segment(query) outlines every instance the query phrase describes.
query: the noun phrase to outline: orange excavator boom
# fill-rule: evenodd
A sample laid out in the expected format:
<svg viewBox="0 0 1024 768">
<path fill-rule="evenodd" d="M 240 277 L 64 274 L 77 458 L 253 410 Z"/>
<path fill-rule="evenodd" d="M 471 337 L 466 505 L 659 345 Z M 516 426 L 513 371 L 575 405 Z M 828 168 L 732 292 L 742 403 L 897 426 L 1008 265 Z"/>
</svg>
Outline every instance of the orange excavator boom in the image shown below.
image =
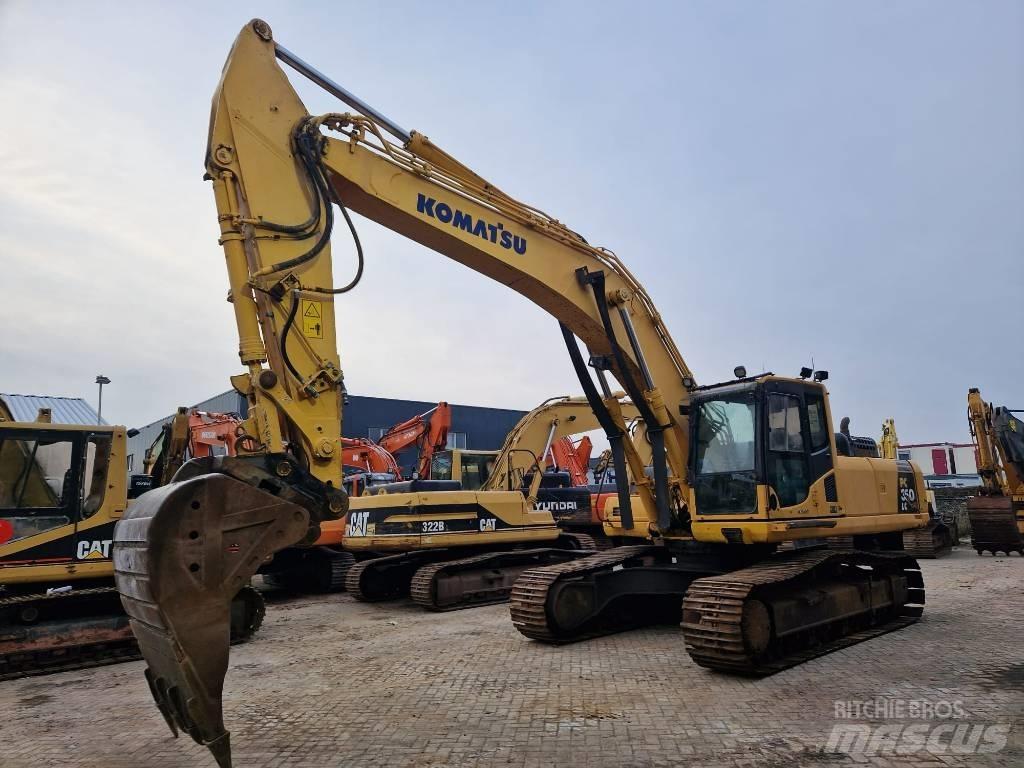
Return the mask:
<svg viewBox="0 0 1024 768">
<path fill-rule="evenodd" d="M 441 401 L 433 408 L 392 427 L 378 439 L 377 444 L 393 455 L 414 444 L 418 444 L 419 456 L 417 471 L 419 477 L 428 477 L 430 465 L 434 452 L 446 449 L 448 433 L 451 425 L 451 409 L 447 402 Z"/>
<path fill-rule="evenodd" d="M 553 441 L 548 455 L 548 464 L 552 465 L 558 470 L 567 470 L 570 474 L 571 481 L 574 486 L 583 486 L 588 484 L 589 480 L 588 469 L 593 446 L 589 436 L 584 435 L 578 442 L 574 443 L 571 437 L 566 436 Z"/>
</svg>

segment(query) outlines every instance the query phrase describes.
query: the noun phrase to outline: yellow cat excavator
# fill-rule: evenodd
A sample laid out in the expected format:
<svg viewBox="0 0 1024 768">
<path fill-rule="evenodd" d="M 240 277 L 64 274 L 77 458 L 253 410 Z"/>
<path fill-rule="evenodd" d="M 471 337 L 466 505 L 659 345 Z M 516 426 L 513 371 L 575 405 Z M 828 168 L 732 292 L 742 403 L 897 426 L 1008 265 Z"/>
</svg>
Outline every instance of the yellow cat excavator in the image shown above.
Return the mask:
<svg viewBox="0 0 1024 768">
<path fill-rule="evenodd" d="M 209 748 L 221 766 L 231 765 L 229 736 L 223 723 L 222 688 L 228 661 L 228 603 L 264 559 L 284 547 L 316 541 L 323 523 L 346 515 L 349 500 L 338 486 L 342 375 L 335 341 L 334 300 L 357 284 L 363 255 L 349 209 L 517 291 L 556 318 L 570 358 L 595 417 L 610 439 L 618 502 L 605 531 L 638 543 L 523 572 L 513 588 L 512 616 L 520 631 L 557 643 L 659 621 L 680 621 L 690 657 L 706 667 L 760 675 L 915 621 L 923 609 L 924 587 L 916 561 L 899 550 L 902 531 L 927 524 L 923 476 L 914 466 L 837 455 L 823 371 L 799 379 L 737 370 L 733 381 L 698 387 L 647 292 L 613 252 L 599 248 L 535 207 L 519 203 L 417 133 L 404 130 L 274 41 L 269 25 L 257 19 L 243 28 L 228 58 L 213 103 L 205 170 L 214 190 L 244 373 L 231 379 L 250 404 L 242 429 L 249 451 L 186 463 L 170 484 L 146 494 L 124 515 L 115 532 L 117 584 L 147 663 L 146 676 L 159 709 L 174 733 L 180 728 Z M 354 110 L 315 117 L 308 114 L 277 61 L 310 79 Z M 359 265 L 347 285 L 334 285 L 330 254 L 335 205 L 352 236 Z M 518 488 L 466 496 L 478 526 L 489 525 L 496 509 L 522 510 L 522 491 Z M 878 551 L 814 549 L 773 554 L 780 542 L 847 534 L 877 543 Z M 466 493 L 420 488 L 378 497 L 413 514 L 436 493 Z M 630 432 L 612 386 L 614 378 L 636 407 L 643 425 Z"/>
<path fill-rule="evenodd" d="M 987 550 L 994 555 L 999 552 L 1024 554 L 1024 422 L 1015 415 L 1020 412 L 986 402 L 977 388 L 970 388 L 968 395 L 968 416 L 972 437 L 975 443 L 979 470 L 983 484 L 980 494 L 968 500 L 967 509 L 971 527 L 972 544 L 980 556 Z"/>
<path fill-rule="evenodd" d="M 544 472 L 545 458 L 554 440 L 599 428 L 588 399 L 561 397 L 546 401 L 523 417 L 509 433 L 501 449 L 493 458 L 489 478 L 475 490 L 467 490 L 455 481 L 414 480 L 371 487 L 366 495 L 352 499 L 342 542 L 349 552 L 398 553 L 364 560 L 351 567 L 346 576 L 346 589 L 360 600 L 375 601 L 411 596 L 415 603 L 432 610 L 449 610 L 508 600 L 515 578 L 530 567 L 579 559 L 581 551 L 597 548 L 589 532 L 592 528 L 589 490 L 573 488 L 566 476 Z M 627 419 L 637 418 L 637 410 L 627 401 L 619 406 Z M 326 522 L 322 527 L 325 535 L 341 523 Z"/>
<path fill-rule="evenodd" d="M 0 400 L 0 678 L 103 665 L 138 657 L 137 645 L 113 583 L 114 571 L 111 548 L 115 524 L 129 504 L 126 483 L 126 429 L 122 426 L 51 423 L 49 411 L 41 412 L 36 421 L 18 423 Z M 242 642 L 258 630 L 265 611 L 261 595 L 246 584 L 239 590 L 231 607 L 231 641 Z"/>
</svg>

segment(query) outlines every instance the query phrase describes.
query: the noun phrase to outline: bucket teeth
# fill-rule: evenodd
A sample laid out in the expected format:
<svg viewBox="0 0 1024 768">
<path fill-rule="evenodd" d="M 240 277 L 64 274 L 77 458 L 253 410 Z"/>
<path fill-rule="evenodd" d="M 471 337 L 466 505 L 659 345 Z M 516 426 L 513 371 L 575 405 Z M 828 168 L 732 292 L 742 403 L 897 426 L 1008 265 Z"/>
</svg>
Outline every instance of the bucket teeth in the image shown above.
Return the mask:
<svg viewBox="0 0 1024 768">
<path fill-rule="evenodd" d="M 146 675 L 156 704 L 174 735 L 180 729 L 208 748 L 222 768 L 231 766 L 230 741 L 223 722 L 222 691 L 228 664 L 232 600 L 269 555 L 300 540 L 307 533 L 309 513 L 302 507 L 225 474 L 210 473 L 172 483 L 144 494 L 129 508 L 115 530 L 114 559 L 116 584 L 148 668 Z"/>
</svg>

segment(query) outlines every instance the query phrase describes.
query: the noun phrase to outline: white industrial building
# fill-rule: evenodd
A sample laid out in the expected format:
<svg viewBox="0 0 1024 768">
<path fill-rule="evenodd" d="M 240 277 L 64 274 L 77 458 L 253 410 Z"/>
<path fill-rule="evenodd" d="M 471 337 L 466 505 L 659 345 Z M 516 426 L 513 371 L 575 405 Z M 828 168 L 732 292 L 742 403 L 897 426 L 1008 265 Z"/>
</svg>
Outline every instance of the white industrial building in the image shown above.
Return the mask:
<svg viewBox="0 0 1024 768">
<path fill-rule="evenodd" d="M 978 472 L 974 443 L 961 443 L 939 442 L 902 445 L 898 446 L 898 457 L 902 460 L 911 460 L 918 464 L 926 477 L 929 487 L 933 488 L 950 487 L 974 487 L 982 484 Z"/>
</svg>

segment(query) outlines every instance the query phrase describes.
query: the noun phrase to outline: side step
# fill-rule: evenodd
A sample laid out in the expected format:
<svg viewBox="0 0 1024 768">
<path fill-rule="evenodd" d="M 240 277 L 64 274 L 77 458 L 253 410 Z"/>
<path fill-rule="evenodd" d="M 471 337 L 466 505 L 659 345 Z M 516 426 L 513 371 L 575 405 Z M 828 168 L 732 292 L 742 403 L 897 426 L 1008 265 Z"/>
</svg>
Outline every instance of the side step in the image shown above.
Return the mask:
<svg viewBox="0 0 1024 768">
<path fill-rule="evenodd" d="M 823 654 L 911 624 L 922 614 L 925 599 L 923 579 L 915 559 L 902 553 L 873 553 L 858 551 L 815 550 L 774 557 L 748 568 L 695 581 L 684 599 L 682 625 L 688 652 L 697 663 L 711 669 L 753 676 L 768 675 Z"/>
</svg>

